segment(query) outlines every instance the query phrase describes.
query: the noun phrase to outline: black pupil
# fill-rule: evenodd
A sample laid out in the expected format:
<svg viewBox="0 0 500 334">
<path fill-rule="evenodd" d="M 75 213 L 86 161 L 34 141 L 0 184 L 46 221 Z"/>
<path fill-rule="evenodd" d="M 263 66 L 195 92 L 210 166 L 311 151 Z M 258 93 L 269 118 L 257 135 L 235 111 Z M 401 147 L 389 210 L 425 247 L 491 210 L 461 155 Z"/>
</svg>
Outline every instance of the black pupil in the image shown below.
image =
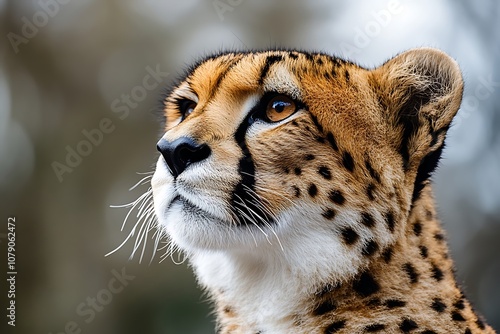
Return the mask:
<svg viewBox="0 0 500 334">
<path fill-rule="evenodd" d="M 185 117 L 191 114 L 194 110 L 196 106 L 197 105 L 193 102 L 191 101 L 185 101 L 182 107 L 182 111 L 184 116 Z"/>
<path fill-rule="evenodd" d="M 279 113 L 283 112 L 286 107 L 287 105 L 288 107 L 288 103 L 287 103 L 283 101 L 277 101 L 273 103 L 273 109 L 274 109 Z"/>
</svg>

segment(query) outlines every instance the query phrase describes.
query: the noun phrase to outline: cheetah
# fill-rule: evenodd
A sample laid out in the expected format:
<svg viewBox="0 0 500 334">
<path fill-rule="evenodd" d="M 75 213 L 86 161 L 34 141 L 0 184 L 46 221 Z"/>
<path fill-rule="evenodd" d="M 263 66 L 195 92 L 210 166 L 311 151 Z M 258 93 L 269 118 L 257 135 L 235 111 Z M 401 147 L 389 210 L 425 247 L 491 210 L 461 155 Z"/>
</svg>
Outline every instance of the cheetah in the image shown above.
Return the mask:
<svg viewBox="0 0 500 334">
<path fill-rule="evenodd" d="M 463 85 L 460 69 L 452 58 L 437 49 L 419 48 L 401 53 L 378 67 L 369 69 L 331 55 L 290 50 L 275 50 L 255 52 L 228 52 L 208 57 L 193 66 L 165 98 L 163 110 L 166 120 L 163 136 L 156 145 L 160 153 L 151 182 L 154 211 L 160 228 L 187 257 L 200 284 L 213 299 L 217 314 L 217 329 L 220 334 L 361 333 L 495 333 L 475 311 L 457 284 L 444 233 L 437 217 L 429 178 L 439 161 L 447 131 L 461 104 Z"/>
</svg>

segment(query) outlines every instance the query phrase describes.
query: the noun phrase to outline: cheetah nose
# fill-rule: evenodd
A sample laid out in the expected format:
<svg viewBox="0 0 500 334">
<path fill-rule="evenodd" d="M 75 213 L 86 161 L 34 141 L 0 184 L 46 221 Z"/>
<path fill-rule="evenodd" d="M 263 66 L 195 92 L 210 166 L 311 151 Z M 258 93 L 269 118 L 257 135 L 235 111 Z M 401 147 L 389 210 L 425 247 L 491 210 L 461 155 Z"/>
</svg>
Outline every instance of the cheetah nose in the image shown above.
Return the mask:
<svg viewBox="0 0 500 334">
<path fill-rule="evenodd" d="M 157 150 L 161 153 L 167 164 L 172 175 L 176 178 L 190 165 L 200 162 L 208 158 L 211 153 L 210 147 L 206 144 L 199 144 L 189 137 L 181 137 L 173 141 L 169 141 L 162 138 L 157 144 Z"/>
</svg>

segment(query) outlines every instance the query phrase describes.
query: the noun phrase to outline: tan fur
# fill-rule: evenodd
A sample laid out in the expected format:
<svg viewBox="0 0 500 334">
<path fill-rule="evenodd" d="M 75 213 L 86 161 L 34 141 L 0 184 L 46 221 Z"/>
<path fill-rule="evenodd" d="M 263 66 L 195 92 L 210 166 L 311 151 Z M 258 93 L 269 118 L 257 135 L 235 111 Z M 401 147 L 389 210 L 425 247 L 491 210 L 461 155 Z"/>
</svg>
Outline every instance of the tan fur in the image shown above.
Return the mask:
<svg viewBox="0 0 500 334">
<path fill-rule="evenodd" d="M 253 98 L 256 102 L 267 90 L 281 93 L 303 102 L 307 107 L 274 127 L 263 125 L 245 140 L 255 166 L 255 192 L 271 213 L 278 214 L 302 206 L 317 214 L 310 218 L 331 226 L 329 233 L 341 244 L 343 258 L 353 258 L 350 268 L 333 270 L 328 277 L 318 273 L 302 295 L 297 295 L 295 311 L 276 320 L 293 333 L 494 333 L 493 329 L 482 322 L 457 285 L 443 232 L 437 219 L 429 181 L 424 177 L 419 196 L 413 195 L 419 169 L 442 147 L 447 130 L 460 105 L 463 87 L 461 75 L 457 64 L 441 51 L 423 48 L 409 51 L 397 56 L 378 68 L 369 70 L 330 56 L 289 51 L 273 51 L 253 53 L 230 53 L 208 59 L 195 68 L 166 100 L 167 131 L 163 139 L 172 141 L 182 136 L 189 136 L 210 146 L 218 164 L 230 170 L 216 185 L 227 204 L 233 188 L 241 179 L 236 170 L 242 153 L 233 136 L 244 118 L 245 102 Z M 220 333 L 265 333 L 257 322 L 251 323 L 233 304 L 242 302 L 202 281 L 216 301 Z M 196 110 L 182 122 L 175 101 L 179 98 L 196 99 Z M 264 78 L 262 74 L 270 55 L 284 58 L 271 63 Z M 211 189 L 212 185 L 200 182 L 197 189 Z M 303 272 L 290 270 L 290 281 Z M 286 244 L 284 253 L 295 247 Z"/>
</svg>

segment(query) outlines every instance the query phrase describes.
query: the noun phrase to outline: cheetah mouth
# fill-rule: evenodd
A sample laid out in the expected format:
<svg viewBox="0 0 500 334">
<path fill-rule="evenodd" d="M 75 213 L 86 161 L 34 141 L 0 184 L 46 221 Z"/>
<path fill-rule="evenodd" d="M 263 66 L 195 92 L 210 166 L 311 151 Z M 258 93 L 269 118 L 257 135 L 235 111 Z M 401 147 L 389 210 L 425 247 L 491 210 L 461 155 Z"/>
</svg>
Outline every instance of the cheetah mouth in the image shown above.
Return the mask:
<svg viewBox="0 0 500 334">
<path fill-rule="evenodd" d="M 213 220 L 221 222 L 225 222 L 225 220 L 220 217 L 218 217 L 209 212 L 205 209 L 198 205 L 192 200 L 187 197 L 177 194 L 172 200 L 169 205 L 167 209 L 169 212 L 176 204 L 182 207 L 183 211 L 187 212 L 191 215 L 197 217 L 201 217 L 206 219 Z"/>
<path fill-rule="evenodd" d="M 262 218 L 255 218 L 259 217 L 256 212 L 257 209 L 252 209 L 246 204 L 241 204 L 244 206 L 238 207 L 239 206 L 230 207 L 230 216 L 228 217 L 222 214 L 218 215 L 211 212 L 197 203 L 193 199 L 183 195 L 177 194 L 168 205 L 167 212 L 178 206 L 193 219 L 192 223 L 199 219 L 226 226 L 230 226 L 239 228 L 256 226 L 260 229 L 265 228 L 266 224 L 262 221 Z M 274 218 L 273 220 L 268 220 L 274 223 Z"/>
</svg>

